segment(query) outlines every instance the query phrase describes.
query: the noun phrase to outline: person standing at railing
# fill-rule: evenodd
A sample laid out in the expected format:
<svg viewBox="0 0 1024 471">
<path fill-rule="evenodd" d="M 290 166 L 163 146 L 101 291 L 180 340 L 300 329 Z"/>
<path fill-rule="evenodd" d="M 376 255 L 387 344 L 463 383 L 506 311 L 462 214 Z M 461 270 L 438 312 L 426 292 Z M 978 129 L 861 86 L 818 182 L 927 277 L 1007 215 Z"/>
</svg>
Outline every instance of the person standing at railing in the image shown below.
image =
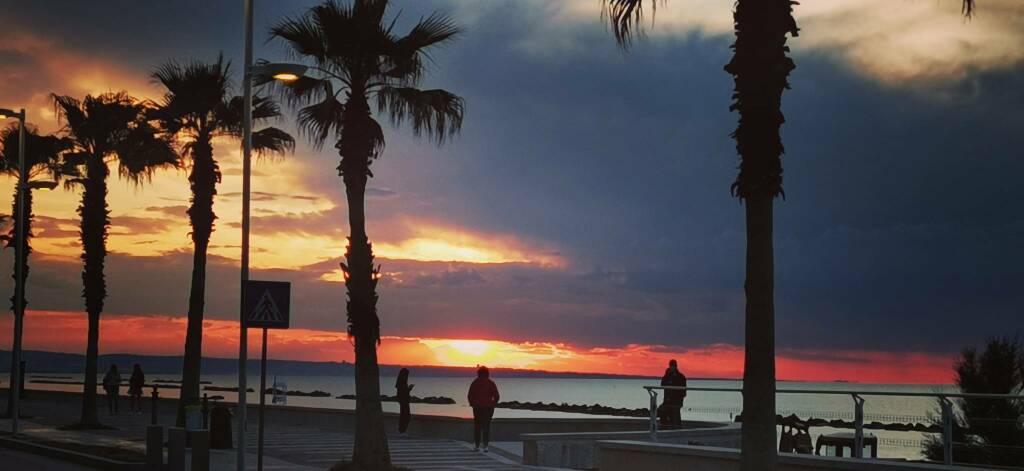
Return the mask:
<svg viewBox="0 0 1024 471">
<path fill-rule="evenodd" d="M 107 402 L 109 415 L 119 415 L 118 401 L 119 390 L 122 379 L 119 373 L 116 365 L 112 364 L 103 379 L 102 384 L 107 394 Z"/>
<path fill-rule="evenodd" d="M 128 392 L 131 399 L 131 405 L 130 403 L 131 412 L 137 415 L 142 415 L 142 400 L 143 388 L 145 384 L 145 376 L 139 363 L 134 363 L 133 370 L 129 382 L 129 388 Z"/>
<path fill-rule="evenodd" d="M 664 428 L 669 429 L 676 429 L 681 428 L 681 410 L 686 394 L 686 390 L 674 390 L 668 389 L 664 391 L 664 398 L 661 408 L 661 418 Z M 686 387 L 687 383 L 685 375 L 679 370 L 675 358 L 669 361 L 669 366 L 661 380 L 661 386 L 675 386 Z"/>
</svg>

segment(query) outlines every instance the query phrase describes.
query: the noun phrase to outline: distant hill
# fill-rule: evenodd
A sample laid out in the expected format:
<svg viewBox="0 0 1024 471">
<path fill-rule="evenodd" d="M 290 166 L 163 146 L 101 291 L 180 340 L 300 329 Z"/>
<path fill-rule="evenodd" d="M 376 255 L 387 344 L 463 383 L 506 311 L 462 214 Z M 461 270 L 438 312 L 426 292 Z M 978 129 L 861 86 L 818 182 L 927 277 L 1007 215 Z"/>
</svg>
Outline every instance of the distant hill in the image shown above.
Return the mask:
<svg viewBox="0 0 1024 471">
<path fill-rule="evenodd" d="M 140 363 L 147 375 L 181 375 L 182 356 L 166 356 L 123 354 L 99 355 L 98 371 L 102 373 L 112 364 L 116 364 L 125 375 L 135 363 Z M 85 366 L 85 356 L 80 354 L 28 350 L 22 353 L 26 363 L 26 374 L 61 373 L 83 373 Z M 345 362 L 317 362 L 268 359 L 268 372 L 272 374 L 304 376 L 337 376 L 353 374 L 353 364 Z M 551 372 L 535 370 L 492 368 L 492 374 L 508 378 L 584 378 L 607 379 L 651 379 L 651 376 L 561 372 Z M 415 375 L 422 377 L 474 377 L 475 367 L 406 366 L 416 370 Z M 234 359 L 203 357 L 202 366 L 204 374 L 238 374 L 238 361 Z M 8 373 L 11 360 L 10 351 L 0 350 L 0 373 Z M 381 376 L 395 376 L 401 367 L 397 365 L 381 365 Z M 248 360 L 247 369 L 251 375 L 259 375 L 259 358 Z"/>
</svg>

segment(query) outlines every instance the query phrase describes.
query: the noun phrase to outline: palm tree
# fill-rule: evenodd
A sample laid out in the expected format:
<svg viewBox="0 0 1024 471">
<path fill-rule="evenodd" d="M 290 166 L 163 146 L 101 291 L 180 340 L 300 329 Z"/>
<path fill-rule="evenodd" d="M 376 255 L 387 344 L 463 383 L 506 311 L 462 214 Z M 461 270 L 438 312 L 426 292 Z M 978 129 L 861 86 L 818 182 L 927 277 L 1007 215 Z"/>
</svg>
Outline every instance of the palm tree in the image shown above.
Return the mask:
<svg viewBox="0 0 1024 471">
<path fill-rule="evenodd" d="M 370 107 L 371 98 L 376 98 L 377 112 L 385 114 L 395 126 L 409 121 L 415 135 L 425 134 L 439 145 L 461 130 L 464 102 L 460 97 L 443 90 L 423 90 L 416 88 L 424 72 L 428 49 L 451 41 L 460 34 L 460 29 L 446 16 L 436 13 L 423 18 L 404 36 L 395 35 L 393 21 L 384 21 L 389 4 L 388 0 L 357 0 L 344 4 L 329 0 L 298 17 L 286 19 L 271 29 L 272 37 L 285 43 L 296 57 L 305 60 L 319 77 L 305 77 L 277 88 L 293 106 L 303 106 L 297 115 L 300 128 L 318 149 L 331 137 L 342 160 L 337 168 L 345 186 L 348 207 L 350 231 L 345 263 L 341 264 L 348 292 L 347 315 L 349 335 L 355 339 L 356 429 L 352 462 L 370 469 L 384 469 L 390 462 L 379 397 L 379 373 L 376 348 L 380 341 L 376 287 L 381 267 L 374 267 L 372 248 L 366 233 L 364 198 L 373 160 L 380 156 L 385 144 L 382 126 L 375 120 Z"/>
<path fill-rule="evenodd" d="M 219 137 L 240 137 L 242 130 L 242 98 L 231 96 L 230 67 L 220 56 L 213 64 L 196 61 L 182 64 L 171 60 L 152 72 L 152 79 L 168 89 L 159 105 L 150 113 L 167 137 L 184 142 L 180 150 L 182 157 L 191 163 L 189 181 L 192 195 L 190 207 L 187 212 L 192 230 L 191 235 L 194 246 L 193 265 L 184 351 L 182 386 L 178 410 L 178 425 L 184 425 L 184 406 L 199 402 L 207 252 L 216 217 L 213 210 L 214 199 L 221 176 L 220 166 L 214 158 L 212 140 Z M 262 153 L 283 153 L 294 148 L 294 139 L 288 134 L 276 128 L 267 128 L 253 134 L 254 149 Z M 275 103 L 265 98 L 258 98 L 254 101 L 253 120 L 259 122 L 279 117 L 281 112 Z"/>
<path fill-rule="evenodd" d="M 26 181 L 30 181 L 35 177 L 43 175 L 55 180 L 61 177 L 61 154 L 70 148 L 70 143 L 65 139 L 50 135 L 41 136 L 35 128 L 27 128 L 25 148 Z M 21 222 L 25 222 L 25 263 L 20 279 L 14 273 L 15 294 L 11 298 L 13 311 L 18 288 L 26 283 L 29 271 L 28 258 L 31 253 L 30 240 L 32 236 L 32 188 L 28 187 L 25 194 L 25 209 L 27 217 L 20 217 L 17 201 L 18 193 L 15 189 L 13 208 L 14 223 L 5 241 L 8 248 L 16 245 Z M 16 124 L 0 131 L 0 171 L 16 179 L 20 179 L 21 173 L 18 153 L 19 129 Z M 22 303 L 21 311 L 14 314 L 23 318 L 26 303 Z M 7 416 L 10 416 L 13 405 L 9 395 Z M 12 355 L 11 380 L 13 385 L 14 360 Z"/>
<path fill-rule="evenodd" d="M 83 404 L 80 427 L 99 427 L 96 410 L 96 383 L 99 334 L 99 321 L 106 295 L 104 268 L 108 230 L 110 223 L 106 200 L 107 190 L 108 164 L 117 161 L 119 176 L 137 184 L 149 179 L 157 168 L 177 167 L 178 158 L 170 141 L 160 136 L 146 120 L 147 105 L 123 92 L 86 96 L 82 101 L 68 96 L 52 95 L 58 117 L 63 125 L 61 132 L 71 143 L 71 151 L 65 155 L 65 167 L 78 171 L 81 176 L 66 180 L 66 186 L 80 186 L 83 190 L 81 203 L 78 209 L 81 221 L 83 295 L 88 317 L 88 333 Z"/>
<path fill-rule="evenodd" d="M 736 0 L 734 13 L 735 41 L 732 47 L 734 56 L 724 69 L 734 77 L 735 91 L 730 109 L 740 112 L 739 125 L 733 135 L 741 160 L 739 173 L 731 191 L 745 203 L 747 230 L 745 336 L 745 357 L 743 381 L 743 407 L 741 467 L 744 471 L 775 469 L 776 457 L 774 280 L 773 227 L 773 200 L 783 194 L 781 156 L 784 150 L 779 131 L 784 119 L 781 109 L 782 93 L 788 86 L 788 75 L 796 66 L 788 54 L 787 35 L 798 36 L 798 29 L 792 13 L 795 2 L 791 0 Z M 616 39 L 622 47 L 627 47 L 643 15 L 644 0 L 603 0 Z M 963 0 L 963 15 L 970 17 L 974 8 L 974 0 Z M 651 0 L 652 10 L 658 1 Z"/>
</svg>

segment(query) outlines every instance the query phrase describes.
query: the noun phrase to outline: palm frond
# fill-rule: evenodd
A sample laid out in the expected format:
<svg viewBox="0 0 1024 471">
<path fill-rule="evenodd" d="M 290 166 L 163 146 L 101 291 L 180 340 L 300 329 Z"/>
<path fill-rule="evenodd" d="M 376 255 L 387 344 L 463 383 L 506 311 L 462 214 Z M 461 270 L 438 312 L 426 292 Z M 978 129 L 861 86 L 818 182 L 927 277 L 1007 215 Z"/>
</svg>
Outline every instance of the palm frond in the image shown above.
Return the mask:
<svg viewBox="0 0 1024 471">
<path fill-rule="evenodd" d="M 384 87 L 377 92 L 379 112 L 389 111 L 390 119 L 398 126 L 407 121 L 411 124 L 414 134 L 418 136 L 424 134 L 434 139 L 438 144 L 442 144 L 446 139 L 455 135 L 461 130 L 465 105 L 462 98 L 444 90 L 420 90 L 409 87 Z"/>
<path fill-rule="evenodd" d="M 327 41 L 322 30 L 316 20 L 309 15 L 285 19 L 271 28 L 270 33 L 271 38 L 277 38 L 287 43 L 294 55 L 311 58 L 320 66 L 325 66 L 328 60 Z"/>
<path fill-rule="evenodd" d="M 387 76 L 401 80 L 406 84 L 413 85 L 417 83 L 423 72 L 423 61 L 421 56 L 426 55 L 429 48 L 442 45 L 457 38 L 462 32 L 452 19 L 439 13 L 435 12 L 419 21 L 410 31 L 407 35 L 395 41 L 391 49 L 386 55 L 388 66 L 383 72 Z"/>
<path fill-rule="evenodd" d="M 300 132 L 304 134 L 310 139 L 317 150 L 322 149 L 324 143 L 333 130 L 335 135 L 339 137 L 343 124 L 344 105 L 332 96 L 321 102 L 304 107 L 299 112 L 297 122 Z"/>
<path fill-rule="evenodd" d="M 85 115 L 82 106 L 82 102 L 70 96 L 64 95 L 51 94 L 51 98 L 53 102 L 55 115 L 58 117 L 58 124 L 62 125 L 65 130 L 80 126 L 85 119 Z"/>
<path fill-rule="evenodd" d="M 644 15 L 643 5 L 645 0 L 602 0 L 602 17 L 606 16 L 609 20 L 617 43 L 624 48 L 628 48 L 631 44 L 633 37 L 642 34 L 642 22 Z M 651 0 L 652 18 L 657 8 L 657 0 Z"/>
<path fill-rule="evenodd" d="M 137 185 L 150 180 L 157 169 L 178 168 L 180 164 L 180 157 L 170 139 L 160 134 L 158 130 L 145 123 L 137 123 L 126 133 L 125 137 L 119 144 L 117 150 L 119 176 Z"/>
<path fill-rule="evenodd" d="M 968 19 L 972 18 L 976 8 L 975 0 L 963 0 L 962 7 L 962 14 Z"/>
<path fill-rule="evenodd" d="M 290 134 L 280 129 L 273 127 L 268 127 L 252 133 L 252 148 L 259 156 L 281 156 L 288 152 L 293 152 L 295 147 L 295 140 Z"/>
<path fill-rule="evenodd" d="M 60 179 L 60 169 L 61 155 L 70 149 L 72 144 L 68 139 L 50 135 L 40 135 L 35 127 L 27 126 L 26 131 L 25 157 L 26 163 L 26 175 L 30 178 L 44 172 L 54 179 Z M 18 152 L 19 147 L 20 133 L 18 125 L 14 124 L 0 131 L 0 171 L 13 176 L 19 175 L 21 171 Z"/>
<path fill-rule="evenodd" d="M 401 45 L 412 50 L 421 51 L 433 46 L 444 44 L 454 39 L 463 32 L 451 18 L 438 12 L 435 12 L 420 20 L 410 31 L 407 35 L 397 41 Z"/>
<path fill-rule="evenodd" d="M 225 62 L 223 55 L 219 55 L 216 61 L 208 63 L 196 60 L 184 63 L 171 60 L 156 68 L 151 75 L 153 81 L 163 85 L 167 90 L 160 105 L 151 113 L 151 117 L 159 122 L 162 129 L 169 133 L 174 134 L 184 131 L 195 133 L 207 132 L 212 133 L 221 124 L 216 113 L 231 90 L 230 75 L 230 62 Z"/>
</svg>

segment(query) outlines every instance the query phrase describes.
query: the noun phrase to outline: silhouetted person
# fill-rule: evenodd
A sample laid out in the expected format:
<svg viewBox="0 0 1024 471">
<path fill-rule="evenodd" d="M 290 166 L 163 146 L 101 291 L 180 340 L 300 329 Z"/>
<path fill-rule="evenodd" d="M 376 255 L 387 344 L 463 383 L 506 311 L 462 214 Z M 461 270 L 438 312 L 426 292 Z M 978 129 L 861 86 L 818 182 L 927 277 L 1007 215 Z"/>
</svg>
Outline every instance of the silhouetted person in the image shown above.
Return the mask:
<svg viewBox="0 0 1024 471">
<path fill-rule="evenodd" d="M 397 391 L 397 400 L 400 406 L 399 429 L 400 436 L 406 436 L 406 432 L 411 419 L 410 402 L 410 393 L 415 385 L 408 384 L 409 372 L 408 368 L 401 368 L 398 375 L 395 386 Z"/>
<path fill-rule="evenodd" d="M 110 414 L 115 415 L 119 414 L 118 402 L 118 398 L 121 381 L 121 377 L 116 366 L 117 365 L 111 365 L 103 379 L 102 383 L 107 395 L 107 400 L 108 410 Z"/>
<path fill-rule="evenodd" d="M 131 400 L 130 406 L 133 413 L 142 414 L 142 401 L 143 389 L 145 382 L 145 376 L 141 368 L 140 364 L 136 363 L 133 368 L 133 371 L 129 380 L 129 388 L 128 392 Z"/>
<path fill-rule="evenodd" d="M 686 394 L 686 390 L 664 390 L 664 399 L 662 405 L 662 421 L 666 428 L 681 428 L 681 410 Z M 687 387 L 686 377 L 678 369 L 676 360 L 672 359 L 661 380 L 661 386 L 676 386 Z"/>
<path fill-rule="evenodd" d="M 495 407 L 499 401 L 500 397 L 496 384 L 489 377 L 489 370 L 485 367 L 480 367 L 477 372 L 477 377 L 470 386 L 468 394 L 468 400 L 473 410 L 474 420 L 474 435 L 475 451 L 480 450 L 481 440 L 483 444 L 483 451 L 487 453 L 489 444 L 490 426 Z"/>
</svg>

